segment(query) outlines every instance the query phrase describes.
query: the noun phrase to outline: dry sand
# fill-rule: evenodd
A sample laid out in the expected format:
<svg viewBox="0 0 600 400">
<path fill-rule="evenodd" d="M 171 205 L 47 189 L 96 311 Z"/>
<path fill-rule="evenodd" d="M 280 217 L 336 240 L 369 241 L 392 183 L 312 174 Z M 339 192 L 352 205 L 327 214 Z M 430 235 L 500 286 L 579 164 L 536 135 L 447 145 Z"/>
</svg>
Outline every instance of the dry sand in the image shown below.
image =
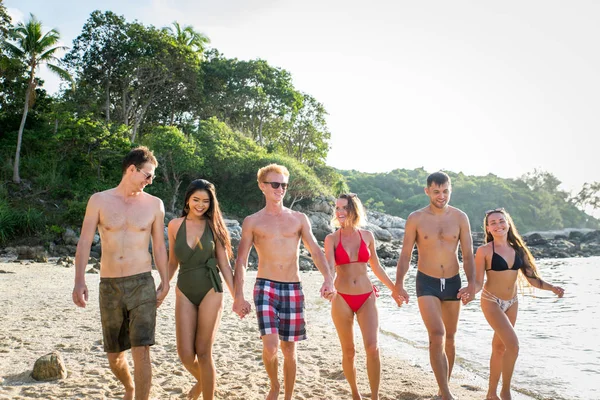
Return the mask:
<svg viewBox="0 0 600 400">
<path fill-rule="evenodd" d="M 109 370 L 102 344 L 98 299 L 99 274 L 86 274 L 90 297 L 87 309 L 77 308 L 71 301 L 74 270 L 49 263 L 39 264 L 0 263 L 0 306 L 0 399 L 42 398 L 47 399 L 120 399 L 124 393 L 119 383 Z M 306 308 L 308 339 L 298 344 L 298 376 L 294 399 L 351 399 L 349 387 L 342 373 L 340 344 L 329 316 L 329 303 L 317 296 L 322 279 L 318 273 L 303 273 L 302 278 L 307 301 Z M 267 376 L 262 365 L 260 341 L 254 312 L 242 321 L 231 311 L 232 299 L 226 289 L 223 318 L 214 347 L 214 357 L 217 370 L 217 399 L 245 400 L 264 399 L 268 391 Z M 174 321 L 174 280 L 170 292 L 158 313 L 156 343 L 151 349 L 154 376 L 151 397 L 157 399 L 183 399 L 193 383 L 193 378 L 180 363 L 176 351 Z M 431 399 L 438 392 L 430 367 L 410 365 L 398 355 L 382 349 L 381 399 Z M 60 352 L 68 370 L 68 379 L 51 382 L 36 382 L 30 376 L 35 359 L 55 350 Z M 484 399 L 485 393 L 467 374 L 458 372 L 451 382 L 452 391 L 462 399 Z M 371 398 L 366 374 L 364 349 L 358 333 L 356 333 L 359 387 L 364 398 Z M 248 300 L 255 273 L 250 272 L 245 289 Z M 154 277 L 158 282 L 158 275 L 154 270 Z"/>
</svg>

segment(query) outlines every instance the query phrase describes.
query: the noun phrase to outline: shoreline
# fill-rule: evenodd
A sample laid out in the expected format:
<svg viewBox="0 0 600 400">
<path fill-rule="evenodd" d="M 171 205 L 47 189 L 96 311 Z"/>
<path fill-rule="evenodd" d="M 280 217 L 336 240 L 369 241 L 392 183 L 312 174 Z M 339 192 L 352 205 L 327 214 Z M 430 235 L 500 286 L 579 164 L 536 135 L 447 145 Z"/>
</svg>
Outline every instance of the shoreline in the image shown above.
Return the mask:
<svg viewBox="0 0 600 400">
<path fill-rule="evenodd" d="M 103 349 L 97 298 L 99 274 L 85 274 L 91 297 L 85 310 L 78 308 L 70 301 L 74 270 L 47 263 L 0 263 L 0 283 L 4 289 L 0 293 L 0 300 L 10 311 L 0 317 L 0 399 L 25 399 L 120 398 L 123 394 L 119 383 L 111 373 Z M 302 271 L 302 281 L 307 301 L 306 312 L 308 340 L 298 344 L 298 371 L 294 399 L 347 399 L 351 397 L 349 387 L 342 373 L 340 344 L 329 314 L 329 303 L 318 295 L 322 279 L 319 273 Z M 268 390 L 268 380 L 261 361 L 261 345 L 254 312 L 242 321 L 231 310 L 232 298 L 225 288 L 223 316 L 213 350 L 217 374 L 216 399 L 247 400 L 264 399 Z M 424 362 L 408 357 L 392 338 L 380 333 L 381 373 L 380 399 L 384 400 L 399 399 L 413 400 L 433 398 L 438 390 L 426 356 Z M 174 322 L 174 280 L 171 285 L 171 291 L 158 311 L 156 343 L 151 349 L 154 376 L 151 399 L 182 399 L 195 382 L 179 361 L 176 350 Z M 36 382 L 30 376 L 35 359 L 55 350 L 60 352 L 68 371 L 67 379 L 51 382 Z M 451 382 L 452 391 L 461 399 L 483 399 L 486 379 L 458 366 Z M 356 361 L 359 388 L 364 398 L 370 398 L 363 347 L 359 332 L 355 327 Z M 245 289 L 246 298 L 250 299 L 256 272 L 249 271 Z M 523 400 L 532 398 L 515 392 L 513 398 Z M 280 380 L 282 380 L 282 360 L 280 352 Z M 152 274 L 158 280 L 157 271 Z"/>
</svg>

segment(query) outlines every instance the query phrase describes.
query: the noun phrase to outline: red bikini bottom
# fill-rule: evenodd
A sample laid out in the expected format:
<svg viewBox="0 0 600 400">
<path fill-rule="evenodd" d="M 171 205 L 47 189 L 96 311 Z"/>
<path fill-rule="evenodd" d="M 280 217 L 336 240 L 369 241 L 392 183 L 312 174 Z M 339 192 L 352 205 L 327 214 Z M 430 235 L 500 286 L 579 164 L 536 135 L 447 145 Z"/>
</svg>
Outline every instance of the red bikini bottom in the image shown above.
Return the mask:
<svg viewBox="0 0 600 400">
<path fill-rule="evenodd" d="M 337 292 L 345 301 L 355 314 L 362 306 L 374 291 L 376 297 L 380 296 L 378 295 L 379 290 L 373 285 L 373 290 L 367 293 L 359 294 L 346 294 L 339 292 Z"/>
</svg>

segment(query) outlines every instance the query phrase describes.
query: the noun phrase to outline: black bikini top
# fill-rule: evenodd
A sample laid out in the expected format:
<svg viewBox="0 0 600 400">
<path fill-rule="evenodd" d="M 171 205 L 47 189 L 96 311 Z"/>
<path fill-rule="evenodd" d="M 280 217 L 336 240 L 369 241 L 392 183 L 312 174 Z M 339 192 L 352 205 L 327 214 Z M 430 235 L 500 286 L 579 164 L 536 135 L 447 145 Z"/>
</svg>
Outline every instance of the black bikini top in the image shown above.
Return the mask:
<svg viewBox="0 0 600 400">
<path fill-rule="evenodd" d="M 509 268 L 508 264 L 502 256 L 495 252 L 494 242 L 492 240 L 493 254 L 491 264 L 491 270 L 498 271 L 503 271 L 510 270 L 517 271 L 525 266 L 523 260 L 517 251 L 515 249 L 515 257 L 514 262 L 512 268 Z"/>
</svg>

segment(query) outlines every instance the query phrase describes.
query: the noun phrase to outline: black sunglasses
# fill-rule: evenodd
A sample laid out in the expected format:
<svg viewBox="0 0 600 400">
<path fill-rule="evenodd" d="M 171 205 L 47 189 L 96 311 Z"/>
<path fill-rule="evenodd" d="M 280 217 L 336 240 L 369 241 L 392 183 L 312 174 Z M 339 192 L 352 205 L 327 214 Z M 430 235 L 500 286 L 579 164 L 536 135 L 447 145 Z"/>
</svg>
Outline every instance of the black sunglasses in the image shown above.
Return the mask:
<svg viewBox="0 0 600 400">
<path fill-rule="evenodd" d="M 485 214 L 486 216 L 492 213 L 496 213 L 496 212 L 500 213 L 504 213 L 505 211 L 506 210 L 502 207 L 498 208 L 485 211 Z"/>
<path fill-rule="evenodd" d="M 277 189 L 281 186 L 283 190 L 287 190 L 288 184 L 289 183 L 281 182 L 264 182 L 262 183 L 269 184 L 270 184 L 273 189 Z"/>
</svg>

